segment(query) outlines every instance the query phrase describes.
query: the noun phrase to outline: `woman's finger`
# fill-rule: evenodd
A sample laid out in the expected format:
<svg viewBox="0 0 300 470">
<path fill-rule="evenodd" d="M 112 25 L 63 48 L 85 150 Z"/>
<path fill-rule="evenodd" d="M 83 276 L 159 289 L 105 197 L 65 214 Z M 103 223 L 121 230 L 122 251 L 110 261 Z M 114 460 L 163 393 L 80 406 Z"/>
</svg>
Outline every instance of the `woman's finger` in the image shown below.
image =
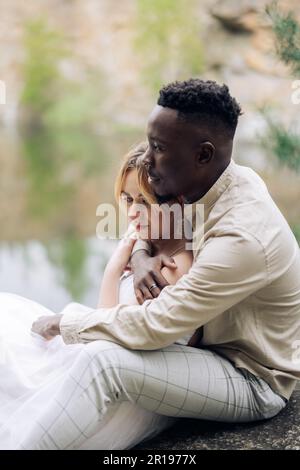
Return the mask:
<svg viewBox="0 0 300 470">
<path fill-rule="evenodd" d="M 162 267 L 164 266 L 173 269 L 177 268 L 177 267 L 176 263 L 174 259 L 166 255 L 161 255 L 161 259 Z"/>
</svg>

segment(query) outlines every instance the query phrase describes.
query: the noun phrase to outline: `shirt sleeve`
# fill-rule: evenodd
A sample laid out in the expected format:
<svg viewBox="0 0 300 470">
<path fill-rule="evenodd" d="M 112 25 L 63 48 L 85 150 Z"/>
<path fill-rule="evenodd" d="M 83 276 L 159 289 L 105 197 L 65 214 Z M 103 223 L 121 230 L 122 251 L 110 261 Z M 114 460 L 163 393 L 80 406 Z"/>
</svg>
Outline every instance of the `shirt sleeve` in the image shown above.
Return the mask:
<svg viewBox="0 0 300 470">
<path fill-rule="evenodd" d="M 66 343 L 87 342 L 103 339 L 118 343 L 129 349 L 155 350 L 170 345 L 181 337 L 202 326 L 264 286 L 269 282 L 267 260 L 264 248 L 253 234 L 234 232 L 233 233 L 211 237 L 202 247 L 192 267 L 175 285 L 165 287 L 157 299 L 145 301 L 143 305 L 128 306 L 120 304 L 115 307 L 107 309 L 101 308 L 78 316 L 75 312 L 70 311 L 63 315 L 60 326 L 62 337 Z"/>
</svg>

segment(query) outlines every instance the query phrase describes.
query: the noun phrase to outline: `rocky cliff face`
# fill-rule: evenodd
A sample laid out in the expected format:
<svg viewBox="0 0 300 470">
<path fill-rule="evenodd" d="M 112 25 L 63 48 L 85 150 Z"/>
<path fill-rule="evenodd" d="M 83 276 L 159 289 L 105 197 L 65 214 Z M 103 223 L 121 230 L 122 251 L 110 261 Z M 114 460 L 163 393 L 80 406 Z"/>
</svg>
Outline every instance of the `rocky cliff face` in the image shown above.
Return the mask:
<svg viewBox="0 0 300 470">
<path fill-rule="evenodd" d="M 23 84 L 22 65 L 24 58 L 24 27 L 28 21 L 35 18 L 44 17 L 53 29 L 63 32 L 72 51 L 72 57 L 61 62 L 60 66 L 62 74 L 88 86 L 88 74 L 90 70 L 97 69 L 103 73 L 109 89 L 109 108 L 117 112 L 120 120 L 129 123 L 142 123 L 154 99 L 141 83 L 140 77 L 142 62 L 133 45 L 135 32 L 137 4 L 137 0 L 124 0 L 120 2 L 113 0 L 45 0 L 44 2 L 13 0 L 9 2 L 2 1 L 0 36 L 1 45 L 0 66 L 0 79 L 5 80 L 7 87 L 7 104 L 0 107 L 0 119 L 5 126 L 14 126 L 18 119 L 20 107 L 20 96 Z M 249 115 L 242 123 L 241 132 L 248 134 L 261 123 L 254 119 L 256 107 L 269 102 L 283 111 L 283 117 L 287 120 L 298 112 L 295 106 L 291 106 L 291 82 L 287 69 L 275 58 L 273 38 L 270 25 L 264 12 L 264 7 L 268 2 L 264 0 L 195 0 L 195 13 L 200 24 L 200 39 L 203 44 L 205 62 L 203 76 L 227 82 Z M 286 9 L 291 9 L 300 17 L 300 5 L 298 0 L 280 0 L 279 5 Z"/>
</svg>

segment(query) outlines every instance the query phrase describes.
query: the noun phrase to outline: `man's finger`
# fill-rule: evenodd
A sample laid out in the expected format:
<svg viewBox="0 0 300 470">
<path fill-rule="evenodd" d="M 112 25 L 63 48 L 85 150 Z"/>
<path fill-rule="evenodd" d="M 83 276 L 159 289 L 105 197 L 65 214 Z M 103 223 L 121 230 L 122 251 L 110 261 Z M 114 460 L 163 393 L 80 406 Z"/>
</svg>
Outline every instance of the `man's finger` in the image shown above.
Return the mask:
<svg viewBox="0 0 300 470">
<path fill-rule="evenodd" d="M 152 280 L 147 281 L 146 285 L 147 287 L 147 289 L 151 296 L 151 298 L 155 298 L 159 295 L 161 290 L 157 283 L 155 279 L 150 279 Z"/>
<path fill-rule="evenodd" d="M 143 303 L 143 295 L 141 290 L 136 288 L 135 291 L 135 295 L 137 300 L 140 305 Z"/>
<path fill-rule="evenodd" d="M 162 272 L 154 272 L 153 275 L 154 281 L 158 286 L 160 290 L 160 291 L 169 284 L 167 281 L 161 273 Z"/>
<path fill-rule="evenodd" d="M 160 286 L 159 285 L 156 280 L 155 275 L 155 271 L 151 271 L 145 278 L 143 283 L 148 290 L 149 290 L 151 297 L 152 298 L 156 298 L 159 294 L 161 290 Z"/>
<path fill-rule="evenodd" d="M 152 300 L 153 298 L 152 291 L 150 291 L 147 285 L 143 285 L 145 286 L 141 286 L 141 288 L 143 296 L 143 301 L 148 300 Z"/>
</svg>

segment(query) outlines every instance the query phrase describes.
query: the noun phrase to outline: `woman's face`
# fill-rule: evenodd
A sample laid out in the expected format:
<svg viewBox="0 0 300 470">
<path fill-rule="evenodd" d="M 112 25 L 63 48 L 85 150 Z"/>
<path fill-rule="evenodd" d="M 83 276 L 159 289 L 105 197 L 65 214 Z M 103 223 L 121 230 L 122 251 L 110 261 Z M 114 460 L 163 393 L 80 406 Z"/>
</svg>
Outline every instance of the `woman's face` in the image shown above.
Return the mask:
<svg viewBox="0 0 300 470">
<path fill-rule="evenodd" d="M 151 204 L 147 203 L 140 191 L 138 183 L 138 178 L 137 171 L 134 169 L 128 171 L 126 176 L 121 194 L 121 202 L 125 204 L 125 208 L 127 212 L 127 216 L 131 223 L 135 226 L 140 238 L 147 240 L 152 240 L 164 238 L 167 239 L 174 235 L 174 221 L 182 220 L 182 211 L 178 205 L 178 201 L 171 201 L 167 204 L 160 206 L 157 204 Z M 168 206 L 177 203 L 177 211 L 171 211 L 168 216 Z"/>
<path fill-rule="evenodd" d="M 140 191 L 138 183 L 138 177 L 137 170 L 133 169 L 128 171 L 124 181 L 124 184 L 121 193 L 121 204 L 124 205 L 129 221 L 134 225 L 137 232 L 142 239 L 149 239 L 149 233 L 151 232 L 150 225 L 150 206 L 145 200 L 143 196 Z"/>
</svg>

